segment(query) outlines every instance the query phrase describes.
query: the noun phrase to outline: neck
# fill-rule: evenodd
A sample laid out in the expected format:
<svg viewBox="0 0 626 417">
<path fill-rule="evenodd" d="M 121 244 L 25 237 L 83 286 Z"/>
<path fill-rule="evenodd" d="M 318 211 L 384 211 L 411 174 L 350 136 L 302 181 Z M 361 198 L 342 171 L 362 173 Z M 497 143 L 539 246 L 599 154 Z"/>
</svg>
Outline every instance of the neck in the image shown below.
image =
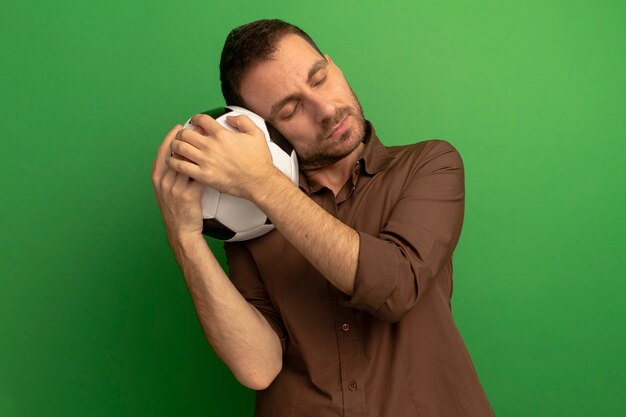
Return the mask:
<svg viewBox="0 0 626 417">
<path fill-rule="evenodd" d="M 334 195 L 336 196 L 352 173 L 354 166 L 359 159 L 365 145 L 362 141 L 350 154 L 331 165 L 320 168 L 308 170 L 302 170 L 310 186 L 323 186 L 328 188 L 333 191 Z"/>
</svg>

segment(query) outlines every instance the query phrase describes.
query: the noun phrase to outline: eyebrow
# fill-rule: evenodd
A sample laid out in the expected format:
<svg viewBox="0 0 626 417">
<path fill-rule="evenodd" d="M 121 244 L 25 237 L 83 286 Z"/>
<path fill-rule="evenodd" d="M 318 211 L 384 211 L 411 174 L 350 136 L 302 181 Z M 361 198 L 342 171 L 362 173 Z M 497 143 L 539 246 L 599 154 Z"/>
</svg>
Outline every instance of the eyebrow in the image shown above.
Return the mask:
<svg viewBox="0 0 626 417">
<path fill-rule="evenodd" d="M 293 93 L 280 100 L 271 107 L 270 118 L 273 118 L 278 111 L 290 101 L 295 99 L 298 95 L 297 93 Z M 328 61 L 324 58 L 322 58 L 314 64 L 309 70 L 307 76 L 307 83 L 309 83 L 314 75 L 320 70 L 324 68 L 328 65 Z"/>
</svg>

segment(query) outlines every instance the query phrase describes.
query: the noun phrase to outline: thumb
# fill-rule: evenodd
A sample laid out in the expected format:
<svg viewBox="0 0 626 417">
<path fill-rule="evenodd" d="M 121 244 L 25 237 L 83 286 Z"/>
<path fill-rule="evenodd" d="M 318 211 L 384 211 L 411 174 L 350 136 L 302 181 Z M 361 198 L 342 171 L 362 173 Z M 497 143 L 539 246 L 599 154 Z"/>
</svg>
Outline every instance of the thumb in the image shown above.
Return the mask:
<svg viewBox="0 0 626 417">
<path fill-rule="evenodd" d="M 244 115 L 240 115 L 236 116 L 227 116 L 226 121 L 233 127 L 239 130 L 240 132 L 250 134 L 256 136 L 262 136 L 262 131 L 248 116 Z"/>
</svg>

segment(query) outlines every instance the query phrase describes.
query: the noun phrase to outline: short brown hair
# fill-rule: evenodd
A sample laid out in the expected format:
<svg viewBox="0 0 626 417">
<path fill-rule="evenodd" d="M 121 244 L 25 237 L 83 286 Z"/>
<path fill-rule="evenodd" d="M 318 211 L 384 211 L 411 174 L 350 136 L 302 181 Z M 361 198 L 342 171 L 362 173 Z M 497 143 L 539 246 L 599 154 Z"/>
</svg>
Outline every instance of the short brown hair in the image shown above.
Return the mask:
<svg viewBox="0 0 626 417">
<path fill-rule="evenodd" d="M 245 107 L 245 103 L 239 92 L 240 83 L 246 71 L 259 61 L 268 59 L 276 50 L 276 44 L 286 34 L 295 34 L 300 36 L 315 48 L 319 54 L 323 55 L 315 43 L 303 30 L 296 26 L 278 19 L 262 19 L 235 28 L 228 34 L 222 51 L 220 63 L 220 77 L 222 93 L 227 105 L 235 105 Z"/>
</svg>

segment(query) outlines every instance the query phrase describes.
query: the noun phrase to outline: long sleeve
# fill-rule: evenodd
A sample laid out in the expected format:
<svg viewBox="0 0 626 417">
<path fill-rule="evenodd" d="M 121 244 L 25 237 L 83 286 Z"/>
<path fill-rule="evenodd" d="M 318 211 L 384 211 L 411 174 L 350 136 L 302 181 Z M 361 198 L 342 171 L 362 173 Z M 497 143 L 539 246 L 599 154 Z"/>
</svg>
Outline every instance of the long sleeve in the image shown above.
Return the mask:
<svg viewBox="0 0 626 417">
<path fill-rule="evenodd" d="M 247 300 L 259 307 L 286 345 L 281 372 L 266 390 L 257 391 L 255 415 L 308 415 L 315 409 L 318 415 L 360 416 L 365 414 L 397 416 L 434 415 L 494 416 L 451 313 L 452 255 L 460 236 L 464 212 L 464 170 L 460 155 L 448 142 L 431 140 L 400 146 L 384 146 L 373 131 L 365 140 L 366 147 L 352 174 L 338 195 L 325 188 L 312 189 L 303 181 L 302 188 L 315 202 L 359 234 L 360 240 L 354 286 L 350 295 L 334 285 L 276 229 L 266 235 L 227 249 L 233 282 Z M 331 232 L 327 237 L 331 242 L 334 237 Z"/>
<path fill-rule="evenodd" d="M 383 320 L 393 322 L 398 320 L 417 303 L 446 263 L 450 260 L 460 236 L 464 213 L 464 169 L 461 157 L 452 145 L 442 140 L 432 140 L 420 154 L 405 181 L 402 194 L 380 232 L 375 236 L 360 232 L 360 247 L 354 291 L 346 305 L 365 310 Z"/>
<path fill-rule="evenodd" d="M 286 351 L 288 335 L 281 317 L 277 311 L 268 294 L 260 276 L 257 268 L 250 254 L 244 245 L 240 243 L 225 243 L 224 247 L 229 267 L 229 277 L 232 283 L 247 301 L 256 308 L 266 319 L 277 334 L 281 343 L 283 353 Z"/>
</svg>

